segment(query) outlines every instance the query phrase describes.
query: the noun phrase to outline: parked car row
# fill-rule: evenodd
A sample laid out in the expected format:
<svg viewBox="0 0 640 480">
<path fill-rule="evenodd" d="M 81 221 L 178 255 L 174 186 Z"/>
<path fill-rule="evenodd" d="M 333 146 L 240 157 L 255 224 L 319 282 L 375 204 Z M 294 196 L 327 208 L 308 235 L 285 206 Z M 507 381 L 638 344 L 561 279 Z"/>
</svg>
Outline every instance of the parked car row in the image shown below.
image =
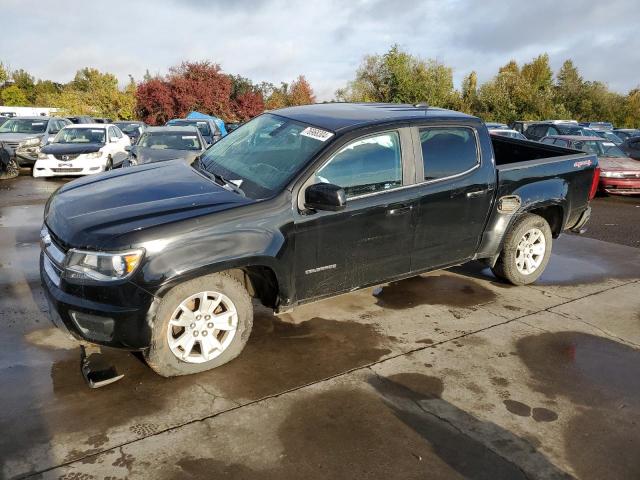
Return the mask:
<svg viewBox="0 0 640 480">
<path fill-rule="evenodd" d="M 525 139 L 577 150 L 597 155 L 601 171 L 599 189 L 601 193 L 612 194 L 640 194 L 640 130 L 632 129 L 616 129 L 610 122 L 585 122 L 579 123 L 573 120 L 548 120 L 544 121 L 519 121 L 513 122 L 508 126 L 496 123 L 485 123 L 491 135 Z"/>
<path fill-rule="evenodd" d="M 8 157 L 14 171 L 18 171 L 19 167 L 33 167 L 33 177 L 77 176 L 97 173 L 124 166 L 129 167 L 141 164 L 169 160 L 182 160 L 190 163 L 209 147 L 227 134 L 224 123 L 219 119 L 195 112 L 186 118 L 169 120 L 164 127 L 149 127 L 142 121 L 117 121 L 113 123 L 111 119 L 86 116 L 58 117 L 0 117 L 0 148 Z M 230 130 L 235 130 L 241 123 L 230 125 Z"/>
</svg>

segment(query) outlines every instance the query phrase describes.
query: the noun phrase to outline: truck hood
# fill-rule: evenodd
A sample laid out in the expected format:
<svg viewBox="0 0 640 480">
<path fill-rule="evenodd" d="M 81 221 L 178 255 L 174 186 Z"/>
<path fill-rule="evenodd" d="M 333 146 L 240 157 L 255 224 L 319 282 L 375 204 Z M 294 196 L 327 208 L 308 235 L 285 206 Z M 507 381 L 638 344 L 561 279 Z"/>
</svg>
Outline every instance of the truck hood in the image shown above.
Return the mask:
<svg viewBox="0 0 640 480">
<path fill-rule="evenodd" d="M 72 154 L 83 154 L 97 152 L 105 145 L 101 143 L 50 143 L 40 149 L 42 153 L 55 155 Z"/>
<path fill-rule="evenodd" d="M 227 190 L 199 173 L 182 161 L 176 160 L 117 170 L 86 177 L 71 182 L 60 188 L 50 199 L 45 210 L 45 223 L 56 238 L 69 247 L 104 250 L 128 247 L 126 235 L 161 225 L 207 215 L 254 201 Z"/>
<path fill-rule="evenodd" d="M 203 153 L 199 150 L 195 151 L 170 149 L 159 149 L 136 147 L 135 148 L 132 153 L 135 153 L 136 160 L 138 165 L 169 160 L 180 159 L 185 160 L 190 163 L 199 155 Z"/>
<path fill-rule="evenodd" d="M 44 133 L 39 134 L 29 133 L 0 133 L 0 142 L 6 141 L 9 142 L 20 142 L 28 139 L 35 138 L 42 138 L 44 135 Z"/>
<path fill-rule="evenodd" d="M 632 159 L 627 157 L 623 158 L 617 157 L 599 157 L 598 162 L 601 169 L 606 171 L 611 170 L 640 171 L 640 161 Z"/>
</svg>

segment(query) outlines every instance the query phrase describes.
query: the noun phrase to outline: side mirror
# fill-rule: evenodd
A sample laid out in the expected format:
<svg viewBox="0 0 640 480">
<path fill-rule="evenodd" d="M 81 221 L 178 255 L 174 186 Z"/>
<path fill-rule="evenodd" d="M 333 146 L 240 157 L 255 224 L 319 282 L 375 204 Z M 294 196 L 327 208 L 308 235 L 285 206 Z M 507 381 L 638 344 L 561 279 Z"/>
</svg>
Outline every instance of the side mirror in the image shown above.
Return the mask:
<svg viewBox="0 0 640 480">
<path fill-rule="evenodd" d="M 337 185 L 324 183 L 317 183 L 308 187 L 305 192 L 305 207 L 311 209 L 317 210 L 336 211 L 344 209 L 346 205 L 346 194 L 343 188 Z"/>
</svg>

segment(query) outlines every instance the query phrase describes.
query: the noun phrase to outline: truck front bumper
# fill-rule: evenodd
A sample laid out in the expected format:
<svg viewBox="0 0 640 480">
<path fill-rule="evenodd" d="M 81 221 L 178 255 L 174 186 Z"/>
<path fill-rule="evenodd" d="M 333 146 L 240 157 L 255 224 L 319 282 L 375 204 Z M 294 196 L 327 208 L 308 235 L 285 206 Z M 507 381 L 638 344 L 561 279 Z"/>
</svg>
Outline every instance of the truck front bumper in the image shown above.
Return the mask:
<svg viewBox="0 0 640 480">
<path fill-rule="evenodd" d="M 54 325 L 80 341 L 129 350 L 144 350 L 150 345 L 151 331 L 150 324 L 153 317 L 154 296 L 129 282 L 113 286 L 85 287 L 65 284 L 64 280 L 52 279 L 55 275 L 50 265 L 45 267 L 46 257 L 41 253 L 40 264 L 41 281 L 49 304 L 49 317 Z"/>
</svg>

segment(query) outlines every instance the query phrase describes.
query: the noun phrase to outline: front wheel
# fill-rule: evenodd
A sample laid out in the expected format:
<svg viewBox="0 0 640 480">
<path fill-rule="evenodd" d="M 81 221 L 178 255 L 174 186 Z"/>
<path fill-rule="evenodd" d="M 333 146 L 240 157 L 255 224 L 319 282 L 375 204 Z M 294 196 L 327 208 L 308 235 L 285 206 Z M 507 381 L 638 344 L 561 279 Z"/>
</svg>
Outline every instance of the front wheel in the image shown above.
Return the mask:
<svg viewBox="0 0 640 480">
<path fill-rule="evenodd" d="M 110 156 L 107 161 L 107 163 L 105 167 L 105 171 L 109 171 L 113 169 L 113 162 Z"/>
<path fill-rule="evenodd" d="M 234 278 L 224 273 L 218 273 L 186 282 L 173 288 L 161 301 L 157 311 L 152 331 L 151 347 L 145 352 L 145 359 L 152 369 L 162 376 L 169 377 L 202 372 L 222 365 L 232 360 L 239 355 L 245 346 L 251 332 L 253 321 L 253 309 L 251 299 L 246 289 Z"/>
<path fill-rule="evenodd" d="M 536 214 L 525 214 L 517 220 L 506 236 L 502 251 L 492 271 L 498 277 L 506 280 L 515 285 L 526 285 L 534 282 L 541 276 L 549 261 L 552 247 L 552 233 L 548 221 Z"/>
</svg>

